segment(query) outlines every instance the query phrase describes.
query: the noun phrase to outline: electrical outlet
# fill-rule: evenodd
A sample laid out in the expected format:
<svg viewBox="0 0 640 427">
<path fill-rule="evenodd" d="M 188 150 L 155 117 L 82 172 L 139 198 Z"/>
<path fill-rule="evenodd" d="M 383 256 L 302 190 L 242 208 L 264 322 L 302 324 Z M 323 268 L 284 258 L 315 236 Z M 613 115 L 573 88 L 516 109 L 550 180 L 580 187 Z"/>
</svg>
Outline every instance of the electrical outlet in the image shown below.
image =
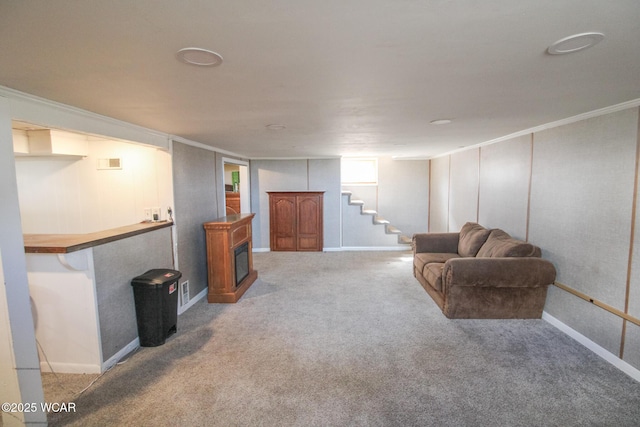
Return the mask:
<svg viewBox="0 0 640 427">
<path fill-rule="evenodd" d="M 160 221 L 161 219 L 161 211 L 159 207 L 154 207 L 150 210 L 152 210 L 152 220 L 155 221 Z"/>
<path fill-rule="evenodd" d="M 145 222 L 149 222 L 152 221 L 152 209 L 150 208 L 144 208 L 144 220 Z"/>
</svg>

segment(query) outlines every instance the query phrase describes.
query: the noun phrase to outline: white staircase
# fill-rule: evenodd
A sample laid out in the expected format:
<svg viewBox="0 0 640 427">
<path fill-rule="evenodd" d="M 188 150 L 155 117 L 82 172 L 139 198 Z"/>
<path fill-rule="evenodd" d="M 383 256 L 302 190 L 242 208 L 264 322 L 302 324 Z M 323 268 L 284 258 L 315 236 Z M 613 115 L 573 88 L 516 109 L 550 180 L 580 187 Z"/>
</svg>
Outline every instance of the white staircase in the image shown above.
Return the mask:
<svg viewBox="0 0 640 427">
<path fill-rule="evenodd" d="M 407 248 L 407 245 L 411 245 L 411 238 L 402 234 L 401 230 L 391 225 L 389 221 L 381 217 L 376 210 L 365 209 L 365 203 L 361 200 L 352 199 L 352 192 L 348 191 L 343 191 L 343 245 L 356 247 L 360 246 L 369 247 L 396 247 Z"/>
</svg>

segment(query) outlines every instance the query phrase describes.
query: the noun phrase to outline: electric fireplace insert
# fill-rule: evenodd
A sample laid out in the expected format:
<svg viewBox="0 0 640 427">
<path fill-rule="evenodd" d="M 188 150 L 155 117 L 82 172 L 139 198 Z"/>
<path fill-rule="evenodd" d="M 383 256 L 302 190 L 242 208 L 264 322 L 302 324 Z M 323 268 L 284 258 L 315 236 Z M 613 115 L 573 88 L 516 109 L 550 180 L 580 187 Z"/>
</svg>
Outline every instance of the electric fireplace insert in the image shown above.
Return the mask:
<svg viewBox="0 0 640 427">
<path fill-rule="evenodd" d="M 236 287 L 246 278 L 249 273 L 248 245 L 248 242 L 246 242 L 239 246 L 234 250 L 235 258 L 235 285 Z"/>
</svg>

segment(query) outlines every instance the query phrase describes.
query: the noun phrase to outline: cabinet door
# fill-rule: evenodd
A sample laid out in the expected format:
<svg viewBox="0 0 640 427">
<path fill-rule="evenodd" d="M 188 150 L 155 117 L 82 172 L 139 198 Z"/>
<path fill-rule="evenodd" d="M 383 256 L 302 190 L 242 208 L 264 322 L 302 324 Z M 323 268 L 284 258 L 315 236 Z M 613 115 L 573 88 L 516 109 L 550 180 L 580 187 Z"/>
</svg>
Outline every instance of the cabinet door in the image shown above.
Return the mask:
<svg viewBox="0 0 640 427">
<path fill-rule="evenodd" d="M 272 196 L 270 206 L 271 250 L 276 251 L 296 251 L 296 196 L 280 195 L 282 196 Z"/>
<path fill-rule="evenodd" d="M 323 246 L 322 200 L 322 196 L 314 195 L 305 196 L 300 194 L 297 198 L 297 251 L 321 251 Z"/>
</svg>

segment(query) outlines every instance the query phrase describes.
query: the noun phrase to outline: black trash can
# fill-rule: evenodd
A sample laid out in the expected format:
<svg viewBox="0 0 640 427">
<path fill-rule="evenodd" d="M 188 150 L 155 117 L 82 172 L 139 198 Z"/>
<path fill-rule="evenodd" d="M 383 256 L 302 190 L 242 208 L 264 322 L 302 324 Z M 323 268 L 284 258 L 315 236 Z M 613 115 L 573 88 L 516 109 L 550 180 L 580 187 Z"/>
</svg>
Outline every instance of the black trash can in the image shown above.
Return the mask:
<svg viewBox="0 0 640 427">
<path fill-rule="evenodd" d="M 131 280 L 131 285 L 133 286 L 138 332 L 141 346 L 150 347 L 162 345 L 169 336 L 177 331 L 178 281 L 182 275 L 179 271 L 167 269 L 153 269 Z"/>
</svg>

